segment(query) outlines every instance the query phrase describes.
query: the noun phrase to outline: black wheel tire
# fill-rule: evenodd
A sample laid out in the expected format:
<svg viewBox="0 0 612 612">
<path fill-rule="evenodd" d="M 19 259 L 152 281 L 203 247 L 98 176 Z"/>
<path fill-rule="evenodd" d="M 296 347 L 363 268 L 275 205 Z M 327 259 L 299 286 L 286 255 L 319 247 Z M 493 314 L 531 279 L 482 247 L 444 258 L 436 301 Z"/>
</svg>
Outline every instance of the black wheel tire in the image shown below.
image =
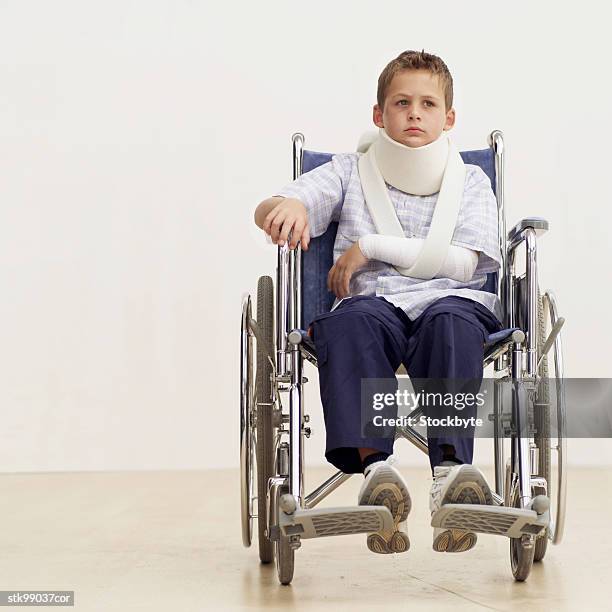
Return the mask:
<svg viewBox="0 0 612 612">
<path fill-rule="evenodd" d="M 289 538 L 281 533 L 279 533 L 279 539 L 275 543 L 275 558 L 277 574 L 279 582 L 284 585 L 289 585 L 293 579 L 294 571 L 294 557 L 295 553 L 294 549 L 289 546 Z M 279 499 L 284 494 L 289 492 L 288 487 L 281 487 L 279 495 Z"/>
<path fill-rule="evenodd" d="M 268 479 L 273 476 L 274 460 L 274 438 L 271 377 L 272 369 L 265 349 L 258 341 L 257 346 L 256 387 L 256 449 L 258 508 L 258 539 L 260 562 L 269 564 L 273 559 L 273 545 L 266 535 L 267 526 L 266 521 L 266 496 Z M 263 276 L 258 279 L 257 296 L 257 323 L 265 341 L 269 347 L 274 347 L 274 307 L 272 278 L 268 276 Z"/>
<path fill-rule="evenodd" d="M 535 549 L 535 544 L 530 548 L 523 547 L 521 543 L 521 538 L 509 538 L 510 542 L 510 556 L 512 572 L 516 581 L 525 581 L 529 575 L 533 565 Z M 514 491 L 512 501 L 512 507 L 518 508 L 520 506 L 518 494 L 518 484 Z"/>
<path fill-rule="evenodd" d="M 539 464 L 538 475 L 546 480 L 548 487 L 548 495 L 550 499 L 552 482 L 550 426 L 550 390 L 548 378 L 548 369 L 547 356 L 543 357 L 539 371 L 540 383 L 537 390 L 536 399 L 537 404 L 534 416 L 536 432 L 535 442 L 539 452 Z M 541 349 L 546 339 L 545 321 L 546 321 L 542 298 L 538 289 L 538 323 L 537 356 L 539 360 Z M 542 560 L 546 554 L 548 543 L 548 530 L 537 538 L 535 544 L 534 563 Z"/>
</svg>

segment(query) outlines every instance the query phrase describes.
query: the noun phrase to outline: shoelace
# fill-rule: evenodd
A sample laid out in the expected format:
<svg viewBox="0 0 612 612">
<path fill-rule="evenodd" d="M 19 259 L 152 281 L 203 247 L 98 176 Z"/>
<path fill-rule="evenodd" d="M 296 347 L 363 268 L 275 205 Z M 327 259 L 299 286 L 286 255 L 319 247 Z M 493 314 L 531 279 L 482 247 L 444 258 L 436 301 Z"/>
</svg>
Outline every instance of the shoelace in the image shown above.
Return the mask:
<svg viewBox="0 0 612 612">
<path fill-rule="evenodd" d="M 450 470 L 445 472 L 434 477 L 430 493 L 434 503 L 438 503 L 443 483 Z"/>
<path fill-rule="evenodd" d="M 431 494 L 434 499 L 439 493 L 442 487 L 442 483 L 439 481 L 434 481 L 434 482 L 431 489 Z"/>
<path fill-rule="evenodd" d="M 393 465 L 398 463 L 397 458 L 392 454 L 383 462 L 387 463 L 389 465 Z M 367 477 L 371 470 L 371 466 L 368 466 L 367 471 L 368 472 L 363 475 Z M 375 464 L 370 464 L 373 465 Z"/>
</svg>

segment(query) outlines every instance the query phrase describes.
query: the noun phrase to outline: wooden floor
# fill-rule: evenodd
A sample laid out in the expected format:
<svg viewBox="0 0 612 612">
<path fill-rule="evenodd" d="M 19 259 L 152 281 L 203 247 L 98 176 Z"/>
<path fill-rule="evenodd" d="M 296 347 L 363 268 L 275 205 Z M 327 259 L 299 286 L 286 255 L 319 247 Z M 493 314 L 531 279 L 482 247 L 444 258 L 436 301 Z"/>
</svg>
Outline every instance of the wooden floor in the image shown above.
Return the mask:
<svg viewBox="0 0 612 612">
<path fill-rule="evenodd" d="M 414 505 L 407 524 L 412 548 L 402 555 L 375 555 L 366 550 L 364 534 L 304 541 L 297 553 L 294 582 L 287 588 L 277 583 L 274 566 L 259 564 L 256 542 L 247 550 L 241 544 L 238 471 L 230 470 L 214 471 L 21 474 L 0 474 L 0 589 L 75 590 L 75 610 L 99 611 L 162 610 L 166 612 L 213 610 L 374 610 L 378 609 L 445 610 L 611 610 L 610 591 L 612 585 L 611 470 L 571 469 L 569 475 L 569 500 L 565 540 L 558 546 L 550 546 L 544 562 L 535 564 L 527 583 L 516 583 L 511 576 L 507 538 L 481 535 L 475 548 L 463 554 L 436 553 L 431 549 L 432 529 L 429 525 L 428 496 L 431 476 L 428 468 L 401 468 L 410 489 Z M 363 477 L 356 474 L 320 505 L 353 505 Z M 333 472 L 329 469 L 317 468 L 307 471 L 306 491 L 311 490 Z"/>
</svg>

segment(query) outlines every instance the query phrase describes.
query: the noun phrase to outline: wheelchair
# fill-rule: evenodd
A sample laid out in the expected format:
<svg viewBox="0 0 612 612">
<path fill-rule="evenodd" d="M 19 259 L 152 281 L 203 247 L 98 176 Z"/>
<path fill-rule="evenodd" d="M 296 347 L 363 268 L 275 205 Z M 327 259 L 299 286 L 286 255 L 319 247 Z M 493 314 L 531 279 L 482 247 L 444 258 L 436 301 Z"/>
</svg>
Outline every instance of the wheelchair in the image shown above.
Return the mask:
<svg viewBox="0 0 612 612">
<path fill-rule="evenodd" d="M 500 271 L 488 275 L 483 289 L 498 294 L 502 305 L 505 329 L 490 335 L 485 346 L 483 367 L 494 364 L 493 413 L 487 416 L 492 424 L 495 486 L 494 505 L 445 504 L 431 518 L 432 527 L 459 528 L 508 537 L 512 575 L 517 582 L 526 580 L 534 563 L 543 560 L 549 542 L 559 545 L 563 536 L 566 506 L 566 467 L 565 402 L 561 329 L 565 319 L 559 317 L 555 297 L 551 291 L 540 292 L 537 270 L 537 238 L 549 229 L 546 219 L 535 217 L 523 219 L 507 233 L 504 205 L 504 139 L 497 129 L 488 136 L 488 149 L 461 152 L 464 162 L 479 165 L 490 178 L 498 206 L 500 251 L 503 264 Z M 260 562 L 275 562 L 279 583 L 289 585 L 294 575 L 295 553 L 304 539 L 378 531 L 392 526 L 391 513 L 383 506 L 316 508 L 319 503 L 352 475 L 338 471 L 308 494 L 304 494 L 303 461 L 304 439 L 310 437 L 309 417 L 304 411 L 304 360 L 317 367 L 316 347 L 304 328 L 319 314 L 330 311 L 335 296 L 327 290 L 326 279 L 333 262 L 333 247 L 338 224 L 333 221 L 324 235 L 311 239 L 308 251 L 290 250 L 287 243 L 277 250 L 276 284 L 269 275 L 258 279 L 255 319 L 250 294 L 242 295 L 240 367 L 240 468 L 242 544 L 251 546 L 256 520 Z M 304 136 L 299 133 L 293 135 L 293 179 L 331 159 L 332 155 L 304 149 Z M 427 438 L 411 426 L 396 426 L 395 439 L 405 438 L 427 455 Z M 518 270 L 516 254 L 525 248 L 524 270 Z M 503 382 L 511 390 L 510 401 L 503 401 Z M 550 368 L 548 353 L 552 350 L 554 368 Z"/>
</svg>

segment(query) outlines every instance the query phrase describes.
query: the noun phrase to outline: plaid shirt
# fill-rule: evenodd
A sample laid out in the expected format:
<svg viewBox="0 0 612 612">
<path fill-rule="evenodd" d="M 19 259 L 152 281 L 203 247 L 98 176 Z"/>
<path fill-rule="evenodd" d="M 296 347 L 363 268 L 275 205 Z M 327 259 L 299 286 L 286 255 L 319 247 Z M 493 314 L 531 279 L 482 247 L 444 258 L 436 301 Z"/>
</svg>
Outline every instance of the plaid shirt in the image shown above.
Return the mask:
<svg viewBox="0 0 612 612">
<path fill-rule="evenodd" d="M 482 169 L 476 165 L 466 164 L 466 178 L 464 192 L 451 244 L 479 252 L 478 264 L 471 280 L 462 282 L 446 278 L 424 280 L 402 275 L 390 264 L 374 260 L 353 274 L 350 283 L 350 295 L 379 295 L 404 311 L 411 320 L 415 319 L 433 302 L 447 296 L 460 296 L 479 302 L 491 311 L 497 318 L 501 319 L 501 305 L 497 296 L 481 289 L 486 281 L 486 274 L 498 270 L 501 264 L 498 234 L 497 204 L 489 179 Z M 304 174 L 275 195 L 299 199 L 307 208 L 311 237 L 321 236 L 333 220 L 339 223 L 334 249 L 334 262 L 363 235 L 377 233 L 365 201 L 358 172 L 359 153 L 335 154 L 330 161 Z M 411 195 L 387 185 L 391 199 L 406 237 L 426 239 L 439 193 L 426 196 Z"/>
</svg>

